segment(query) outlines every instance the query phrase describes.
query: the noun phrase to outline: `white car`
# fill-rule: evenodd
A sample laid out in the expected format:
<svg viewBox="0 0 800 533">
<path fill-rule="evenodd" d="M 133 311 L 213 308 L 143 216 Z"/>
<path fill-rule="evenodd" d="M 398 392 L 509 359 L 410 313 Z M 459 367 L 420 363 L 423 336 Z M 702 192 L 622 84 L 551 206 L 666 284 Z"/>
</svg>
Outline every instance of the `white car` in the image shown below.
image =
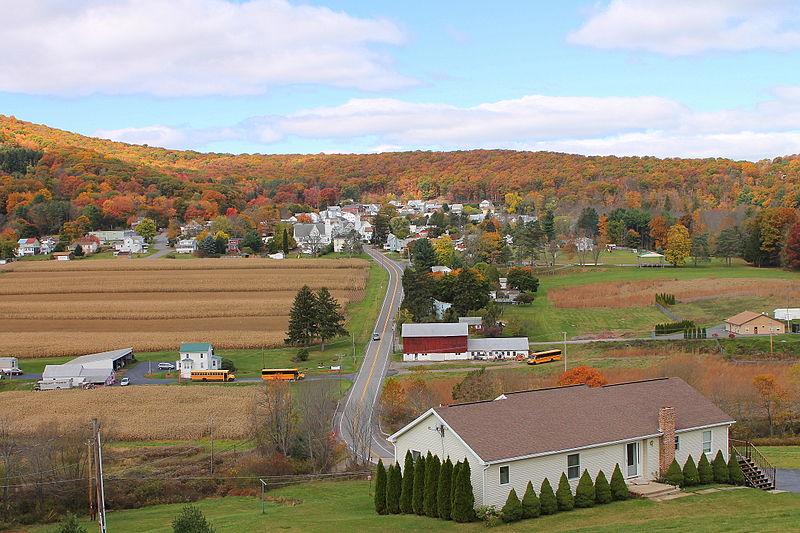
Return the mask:
<svg viewBox="0 0 800 533">
<path fill-rule="evenodd" d="M 165 362 L 161 362 L 157 365 L 159 370 L 173 370 L 175 366 L 171 363 Z"/>
<path fill-rule="evenodd" d="M 131 380 L 127 377 L 123 377 L 120 381 L 120 386 L 125 386 L 129 385 L 130 381 Z"/>
</svg>

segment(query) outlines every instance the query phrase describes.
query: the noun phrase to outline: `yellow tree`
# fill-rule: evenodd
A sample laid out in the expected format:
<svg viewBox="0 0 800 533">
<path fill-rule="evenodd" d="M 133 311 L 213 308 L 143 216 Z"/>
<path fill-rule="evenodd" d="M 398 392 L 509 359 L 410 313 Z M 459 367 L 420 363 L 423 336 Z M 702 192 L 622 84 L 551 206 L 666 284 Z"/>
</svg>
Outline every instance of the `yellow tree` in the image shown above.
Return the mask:
<svg viewBox="0 0 800 533">
<path fill-rule="evenodd" d="M 786 419 L 788 413 L 783 412 L 782 409 L 787 398 L 787 391 L 780 386 L 776 381 L 775 376 L 771 374 L 758 374 L 752 380 L 758 394 L 759 402 L 765 413 L 769 427 L 769 435 L 773 437 L 773 427 Z"/>
<path fill-rule="evenodd" d="M 436 259 L 436 264 L 445 266 L 452 267 L 453 261 L 455 257 L 455 246 L 452 240 L 449 236 L 446 235 L 440 238 L 432 240 L 433 247 Z"/>
<path fill-rule="evenodd" d="M 686 260 L 690 256 L 692 242 L 687 228 L 680 223 L 676 223 L 668 230 L 667 235 L 665 251 L 664 253 L 666 261 L 676 266 L 681 266 L 685 264 Z"/>
<path fill-rule="evenodd" d="M 507 209 L 509 213 L 515 213 L 519 205 L 523 198 L 517 193 L 506 193 L 505 196 L 505 202 Z"/>
</svg>

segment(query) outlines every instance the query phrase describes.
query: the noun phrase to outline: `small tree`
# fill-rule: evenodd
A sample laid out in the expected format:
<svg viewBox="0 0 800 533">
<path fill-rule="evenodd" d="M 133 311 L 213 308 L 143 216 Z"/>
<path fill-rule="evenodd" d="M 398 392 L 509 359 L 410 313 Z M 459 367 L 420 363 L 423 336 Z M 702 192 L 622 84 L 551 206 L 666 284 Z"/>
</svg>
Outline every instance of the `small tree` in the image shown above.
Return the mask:
<svg viewBox="0 0 800 533">
<path fill-rule="evenodd" d="M 436 456 L 426 458 L 425 500 L 424 498 L 424 514 L 434 518 L 438 517 L 437 493 L 438 489 L 438 480 L 440 465 L 439 458 Z"/>
<path fill-rule="evenodd" d="M 575 494 L 575 502 L 574 500 L 575 507 L 581 508 L 585 508 L 594 506 L 596 497 L 596 491 L 592 480 L 587 470 L 585 470 L 581 477 L 577 486 Z"/>
<path fill-rule="evenodd" d="M 729 474 L 728 469 L 721 450 L 718 450 L 717 454 L 712 462 L 712 466 L 714 481 L 718 483 L 729 483 Z"/>
<path fill-rule="evenodd" d="M 148 218 L 143 218 L 136 227 L 135 231 L 148 242 L 156 235 L 157 231 L 157 227 L 155 223 L 152 219 Z"/>
<path fill-rule="evenodd" d="M 729 483 L 733 485 L 738 485 L 740 486 L 745 484 L 745 478 L 738 460 L 735 455 L 731 452 L 728 463 Z"/>
<path fill-rule="evenodd" d="M 558 510 L 558 504 L 556 498 L 549 480 L 545 478 L 542 483 L 539 494 L 541 513 L 543 515 L 550 515 L 556 513 Z"/>
<path fill-rule="evenodd" d="M 501 511 L 501 516 L 504 522 L 510 523 L 518 521 L 522 519 L 524 514 L 522 504 L 513 488 L 510 491 L 506 501 Z"/>
<path fill-rule="evenodd" d="M 70 513 L 65 516 L 64 520 L 60 523 L 56 533 L 87 533 L 87 531 L 84 527 L 80 525 L 76 516 Z"/>
<path fill-rule="evenodd" d="M 707 458 L 705 453 L 702 453 L 700 459 L 698 463 L 698 472 L 699 476 L 700 484 L 709 484 L 714 482 L 714 475 L 712 467 Z"/>
<path fill-rule="evenodd" d="M 454 500 L 458 477 L 458 472 L 461 467 L 461 462 L 459 461 L 454 464 L 453 469 L 451 475 L 451 491 L 450 495 L 451 507 L 451 518 L 452 520 L 453 510 L 455 504 Z"/>
<path fill-rule="evenodd" d="M 309 358 L 309 352 L 307 348 L 301 348 L 297 353 L 292 359 L 292 361 L 296 362 L 300 362 L 307 361 Z"/>
<path fill-rule="evenodd" d="M 451 519 L 452 504 L 451 493 L 453 466 L 448 456 L 448 459 L 442 463 L 439 472 L 437 495 L 437 505 L 439 518 L 447 520 Z"/>
<path fill-rule="evenodd" d="M 223 358 L 220 364 L 222 370 L 227 370 L 230 372 L 235 372 L 237 369 L 235 364 L 234 361 L 228 358 Z"/>
<path fill-rule="evenodd" d="M 695 463 L 691 455 L 687 459 L 685 463 L 683 468 L 684 486 L 693 486 L 699 484 L 700 480 L 698 471 Z"/>
<path fill-rule="evenodd" d="M 665 480 L 668 484 L 678 486 L 684 486 L 684 482 L 683 473 L 676 459 L 675 458 L 670 465 L 665 476 Z"/>
<path fill-rule="evenodd" d="M 619 464 L 616 464 L 615 468 L 612 474 L 610 485 L 611 489 L 612 497 L 615 501 L 628 499 L 629 495 L 629 491 L 628 490 L 621 472 Z"/>
<path fill-rule="evenodd" d="M 611 487 L 602 469 L 598 474 L 595 480 L 595 501 L 599 504 L 607 504 L 611 502 L 613 498 L 612 499 Z"/>
<path fill-rule="evenodd" d="M 456 487 L 454 493 L 452 515 L 453 520 L 459 522 L 469 522 L 474 520 L 474 494 L 471 482 L 471 471 L 468 460 L 464 460 L 458 470 L 458 478 L 456 481 Z"/>
<path fill-rule="evenodd" d="M 204 515 L 199 508 L 190 505 L 184 507 L 172 523 L 173 527 L 173 533 L 214 533 L 214 528 L 209 524 Z"/>
<path fill-rule="evenodd" d="M 400 512 L 407 514 L 411 514 L 413 511 L 413 492 L 415 468 L 413 457 L 410 450 L 408 450 L 405 457 L 403 472 L 401 496 L 400 497 Z"/>
<path fill-rule="evenodd" d="M 76 257 L 81 257 L 85 255 L 83 249 L 81 245 L 76 245 L 75 249 L 72 254 Z"/>
<path fill-rule="evenodd" d="M 418 515 L 424 515 L 425 474 L 426 470 L 425 463 L 426 460 L 424 456 L 420 455 L 415 461 L 413 482 L 412 505 L 413 512 Z"/>
<path fill-rule="evenodd" d="M 541 515 L 541 504 L 535 492 L 531 481 L 529 481 L 526 487 L 526 490 L 521 502 L 523 511 L 523 518 L 535 518 Z"/>
<path fill-rule="evenodd" d="M 559 511 L 569 511 L 573 509 L 575 504 L 573 495 L 566 474 L 562 473 L 556 493 L 556 498 Z"/>
<path fill-rule="evenodd" d="M 387 474 L 381 459 L 377 466 L 375 481 L 375 485 L 374 503 L 376 512 L 382 515 L 387 513 L 387 500 L 386 496 L 387 490 Z"/>
<path fill-rule="evenodd" d="M 400 514 L 400 498 L 402 490 L 402 475 L 399 465 L 394 465 L 389 468 L 387 476 L 387 489 L 386 493 L 387 501 L 387 512 L 393 514 Z"/>
</svg>

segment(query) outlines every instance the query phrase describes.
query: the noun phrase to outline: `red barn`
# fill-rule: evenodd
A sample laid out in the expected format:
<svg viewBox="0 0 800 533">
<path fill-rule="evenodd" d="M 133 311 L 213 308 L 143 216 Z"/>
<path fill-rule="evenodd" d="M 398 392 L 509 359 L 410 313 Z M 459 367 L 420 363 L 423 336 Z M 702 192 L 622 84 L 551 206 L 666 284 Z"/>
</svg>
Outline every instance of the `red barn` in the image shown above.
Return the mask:
<svg viewBox="0 0 800 533">
<path fill-rule="evenodd" d="M 404 361 L 466 359 L 470 358 L 468 351 L 468 325 L 464 323 L 427 323 L 425 324 L 403 324 L 402 330 Z"/>
</svg>

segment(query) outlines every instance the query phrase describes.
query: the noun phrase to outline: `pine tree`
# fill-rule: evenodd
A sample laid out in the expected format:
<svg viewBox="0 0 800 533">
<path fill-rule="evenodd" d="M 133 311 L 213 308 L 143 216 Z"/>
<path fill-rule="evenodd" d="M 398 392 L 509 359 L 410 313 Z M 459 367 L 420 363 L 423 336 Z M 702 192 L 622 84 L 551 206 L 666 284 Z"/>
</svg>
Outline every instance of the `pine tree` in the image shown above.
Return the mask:
<svg viewBox="0 0 800 533">
<path fill-rule="evenodd" d="M 685 463 L 683 468 L 684 484 L 683 486 L 693 486 L 699 484 L 700 480 L 698 471 L 695 462 L 690 454 Z"/>
<path fill-rule="evenodd" d="M 458 472 L 461 467 L 461 462 L 459 461 L 454 464 L 453 469 L 451 475 L 451 491 L 450 495 L 451 507 L 451 520 L 452 518 L 453 510 L 455 505 L 454 500 L 458 477 Z"/>
<path fill-rule="evenodd" d="M 413 457 L 410 450 L 408 450 L 405 457 L 405 461 L 403 470 L 402 487 L 400 499 L 400 509 L 402 513 L 409 514 L 413 513 L 413 497 L 414 473 L 415 467 Z"/>
<path fill-rule="evenodd" d="M 430 272 L 430 267 L 436 265 L 436 257 L 435 252 L 430 242 L 427 238 L 423 238 L 413 241 L 413 245 L 412 253 L 413 263 L 416 269 L 423 272 Z"/>
<path fill-rule="evenodd" d="M 603 471 L 600 470 L 595 480 L 595 501 L 599 504 L 606 504 L 611 502 L 613 498 L 612 497 L 611 488 Z"/>
<path fill-rule="evenodd" d="M 387 487 L 387 474 L 381 459 L 379 461 L 375 478 L 375 488 L 374 503 L 376 512 L 382 515 L 387 513 L 386 501 Z"/>
<path fill-rule="evenodd" d="M 714 473 L 710 463 L 707 458 L 705 453 L 702 453 L 700 459 L 698 463 L 698 472 L 699 476 L 700 484 L 710 484 L 714 482 Z"/>
<path fill-rule="evenodd" d="M 425 463 L 426 460 L 424 456 L 420 455 L 415 461 L 413 481 L 412 506 L 413 512 L 418 515 L 424 515 L 425 474 L 426 470 Z"/>
<path fill-rule="evenodd" d="M 556 498 L 549 480 L 545 477 L 540 488 L 539 496 L 541 507 L 541 515 L 550 515 L 556 513 L 558 510 L 558 506 Z"/>
<path fill-rule="evenodd" d="M 377 246 L 383 246 L 386 242 L 390 230 L 389 223 L 389 217 L 382 213 L 378 213 L 373 220 L 373 230 L 371 240 L 371 244 Z"/>
<path fill-rule="evenodd" d="M 201 510 L 194 506 L 189 505 L 182 508 L 181 513 L 172 521 L 173 533 L 214 533 L 214 529 L 205 517 Z"/>
<path fill-rule="evenodd" d="M 453 500 L 453 506 L 451 515 L 453 519 L 458 522 L 469 522 L 474 520 L 474 495 L 471 480 L 471 472 L 468 461 L 465 459 L 460 465 L 457 470 L 458 474 L 455 483 L 455 488 Z"/>
<path fill-rule="evenodd" d="M 289 251 L 289 238 L 288 231 L 286 227 L 283 228 L 282 237 L 282 250 L 285 256 Z"/>
<path fill-rule="evenodd" d="M 308 344 L 316 337 L 318 332 L 317 313 L 317 298 L 310 288 L 306 284 L 298 290 L 291 310 L 287 336 L 284 342 L 287 344 Z"/>
<path fill-rule="evenodd" d="M 402 489 L 402 477 L 399 465 L 393 465 L 389 467 L 387 478 L 387 488 L 386 493 L 387 503 L 386 507 L 389 514 L 396 514 L 400 513 L 400 497 Z"/>
<path fill-rule="evenodd" d="M 675 458 L 670 465 L 665 476 L 665 480 L 668 484 L 678 486 L 683 486 L 684 482 L 683 473 L 678 462 Z"/>
<path fill-rule="evenodd" d="M 501 511 L 501 516 L 503 521 L 509 523 L 518 521 L 523 518 L 523 511 L 522 504 L 513 488 L 510 491 L 506 501 Z"/>
<path fill-rule="evenodd" d="M 82 526 L 80 524 L 76 516 L 70 513 L 66 515 L 60 524 L 55 533 L 87 533 L 87 530 Z"/>
<path fill-rule="evenodd" d="M 590 507 L 594 506 L 596 497 L 596 491 L 592 480 L 587 470 L 586 469 L 582 475 L 576 488 L 575 497 L 575 502 L 574 500 L 575 507 L 582 508 Z"/>
<path fill-rule="evenodd" d="M 566 474 L 562 473 L 556 493 L 556 498 L 559 511 L 571 511 L 574 507 L 574 498 Z"/>
<path fill-rule="evenodd" d="M 318 336 L 321 342 L 321 351 L 324 351 L 324 346 L 326 341 L 348 333 L 345 329 L 343 325 L 345 318 L 340 305 L 331 295 L 326 287 L 321 287 L 316 294 L 316 320 L 318 328 Z"/>
<path fill-rule="evenodd" d="M 629 492 L 628 490 L 621 472 L 619 464 L 616 464 L 614 471 L 612 474 L 610 485 L 613 500 L 624 500 L 629 498 Z"/>
<path fill-rule="evenodd" d="M 714 481 L 718 483 L 729 483 L 729 474 L 728 469 L 721 450 L 719 450 L 716 455 L 712 463 L 713 474 L 714 476 Z"/>
<path fill-rule="evenodd" d="M 436 455 L 426 459 L 425 497 L 424 502 L 424 514 L 430 517 L 438 517 L 437 495 L 438 487 L 438 477 L 440 466 L 439 460 Z"/>
<path fill-rule="evenodd" d="M 211 256 L 216 254 L 216 241 L 212 235 L 208 235 L 200 242 L 199 248 L 203 255 Z"/>
<path fill-rule="evenodd" d="M 540 502 L 535 492 L 531 481 L 529 481 L 526 487 L 526 490 L 521 501 L 523 512 L 523 518 L 535 518 L 540 516 L 541 510 Z"/>
<path fill-rule="evenodd" d="M 735 454 L 731 453 L 729 459 L 728 463 L 729 483 L 733 485 L 738 485 L 740 486 L 745 484 L 745 479 L 741 467 Z"/>
<path fill-rule="evenodd" d="M 451 495 L 453 465 L 449 458 L 443 462 L 439 471 L 438 487 L 437 492 L 437 505 L 439 518 L 447 520 L 451 519 L 452 504 Z"/>
</svg>

